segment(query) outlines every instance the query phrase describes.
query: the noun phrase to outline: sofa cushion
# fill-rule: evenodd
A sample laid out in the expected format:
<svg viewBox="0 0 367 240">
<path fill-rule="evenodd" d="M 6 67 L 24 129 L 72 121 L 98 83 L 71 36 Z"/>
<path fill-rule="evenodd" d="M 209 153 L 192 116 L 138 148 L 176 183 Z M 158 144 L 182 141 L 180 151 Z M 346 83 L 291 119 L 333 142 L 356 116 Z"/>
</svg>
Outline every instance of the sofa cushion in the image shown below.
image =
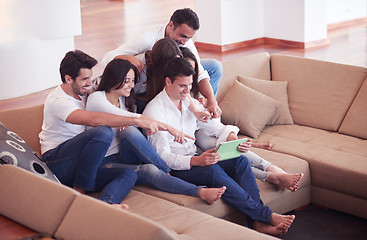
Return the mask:
<svg viewBox="0 0 367 240">
<path fill-rule="evenodd" d="M 332 133 L 324 130 L 293 124 L 295 125 L 277 125 L 266 127 L 257 140 L 263 142 L 271 142 L 273 145 L 273 150 L 279 152 L 289 154 L 304 159 L 309 162 L 311 173 L 312 185 L 359 198 L 367 199 L 367 192 L 365 187 L 367 184 L 367 141 L 349 136 L 336 133 Z"/>
<path fill-rule="evenodd" d="M 270 97 L 280 102 L 281 104 L 277 111 L 271 119 L 266 125 L 283 124 L 293 124 L 293 120 L 289 110 L 288 99 L 288 95 L 287 90 L 288 82 L 264 80 L 242 76 L 238 76 L 238 80 L 242 83 L 249 87 Z"/>
<path fill-rule="evenodd" d="M 223 68 L 223 75 L 220 81 L 219 86 L 217 97 L 217 101 L 220 103 L 226 93 L 232 86 L 236 76 L 240 75 L 244 75 L 250 77 L 262 79 L 269 80 L 271 79 L 270 72 L 270 55 L 266 52 L 259 53 L 230 60 L 222 62 Z"/>
<path fill-rule="evenodd" d="M 251 150 L 260 156 L 285 170 L 290 173 L 304 173 L 304 176 L 300 182 L 299 188 L 295 193 L 287 190 L 279 190 L 275 185 L 257 180 L 257 182 L 260 192 L 261 198 L 266 206 L 267 205 L 274 211 L 278 213 L 285 213 L 310 203 L 311 180 L 309 166 L 308 162 L 302 159 L 292 156 L 257 148 L 252 148 Z M 222 199 L 217 200 L 213 205 L 210 205 L 198 198 L 179 194 L 173 194 L 164 192 L 145 186 L 135 186 L 134 189 L 141 192 L 164 199 L 166 200 L 185 207 L 200 211 L 213 216 L 231 221 L 241 225 L 245 224 L 246 219 L 245 215 L 241 214 Z M 284 199 L 287 199 L 287 204 L 284 204 Z"/>
<path fill-rule="evenodd" d="M 341 133 L 357 137 L 364 139 L 367 139 L 367 105 L 366 107 L 367 99 L 367 78 L 363 84 L 359 92 L 347 114 L 343 122 L 339 131 Z"/>
<path fill-rule="evenodd" d="M 38 232 L 44 232 L 53 235 L 64 217 L 73 200 L 79 193 L 69 188 L 42 177 L 36 175 L 21 168 L 11 165 L 0 165 L 0 214 L 1 214 Z"/>
<path fill-rule="evenodd" d="M 85 195 L 78 195 L 75 199 L 58 230 L 55 235 L 56 237 L 61 239 L 80 240 L 87 239 L 85 240 L 116 239 L 135 239 L 139 240 L 150 239 L 155 240 L 176 239 L 174 235 L 168 230 L 147 219 L 125 210 L 119 209 L 101 201 Z"/>
<path fill-rule="evenodd" d="M 143 216 L 152 220 L 162 226 L 175 232 L 178 239 L 192 240 L 217 239 L 235 240 L 238 239 L 276 239 L 276 238 L 263 234 L 257 232 L 246 227 L 241 226 L 188 208 L 182 207 L 168 201 L 136 191 L 131 191 L 123 202 L 128 204 L 131 212 Z"/>
<path fill-rule="evenodd" d="M 347 112 L 358 92 L 367 74 L 366 68 L 316 60 L 297 57 L 273 54 L 271 58 L 272 81 L 288 81 L 288 96 L 290 111 L 295 123 L 302 125 L 314 127 L 331 131 L 337 131 L 339 128 Z"/>
<path fill-rule="evenodd" d="M 253 138 L 257 138 L 260 132 L 274 115 L 281 103 L 271 98 L 240 83 L 236 80 L 219 105 L 223 112 L 222 115 L 222 123 L 227 124 L 235 125 L 240 128 L 240 132 Z"/>
<path fill-rule="evenodd" d="M 43 104 L 35 106 L 24 108 L 0 111 L 0 122 L 7 127 L 13 131 L 19 134 L 20 137 L 25 140 L 30 147 L 38 154 L 40 155 L 40 144 L 38 135 L 41 130 L 43 119 Z"/>
</svg>

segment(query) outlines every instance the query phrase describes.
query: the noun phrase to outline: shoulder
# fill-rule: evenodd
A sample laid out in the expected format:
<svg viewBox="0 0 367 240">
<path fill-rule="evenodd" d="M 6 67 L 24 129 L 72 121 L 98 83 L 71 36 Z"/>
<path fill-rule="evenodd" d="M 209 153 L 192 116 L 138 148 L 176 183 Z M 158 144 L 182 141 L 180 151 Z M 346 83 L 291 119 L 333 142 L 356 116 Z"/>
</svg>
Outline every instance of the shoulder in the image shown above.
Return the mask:
<svg viewBox="0 0 367 240">
<path fill-rule="evenodd" d="M 104 99 L 105 97 L 105 92 L 103 91 L 96 91 L 92 93 L 87 97 L 87 102 L 92 101 L 96 99 Z"/>
<path fill-rule="evenodd" d="M 162 111 L 164 107 L 162 103 L 160 95 L 162 94 L 160 93 L 156 96 L 148 103 L 143 112 L 143 115 L 150 116 L 148 117 L 154 118 L 154 116 L 158 114 Z"/>
</svg>

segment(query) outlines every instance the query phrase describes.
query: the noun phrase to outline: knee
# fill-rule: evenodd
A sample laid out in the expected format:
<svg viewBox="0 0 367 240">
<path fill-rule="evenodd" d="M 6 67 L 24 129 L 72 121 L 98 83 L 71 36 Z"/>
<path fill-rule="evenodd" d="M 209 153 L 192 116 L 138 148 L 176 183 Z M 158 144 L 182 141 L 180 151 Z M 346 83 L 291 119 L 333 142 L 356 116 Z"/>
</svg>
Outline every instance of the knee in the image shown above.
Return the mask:
<svg viewBox="0 0 367 240">
<path fill-rule="evenodd" d="M 136 172 L 131 169 L 126 168 L 122 168 L 122 169 L 119 175 L 125 180 L 130 182 L 135 183 L 138 177 Z"/>
<path fill-rule="evenodd" d="M 98 126 L 93 128 L 95 131 L 95 136 L 108 142 L 111 142 L 113 138 L 113 132 L 111 128 L 112 127 L 104 126 Z"/>
<path fill-rule="evenodd" d="M 215 59 L 213 59 L 213 63 L 212 61 L 213 67 L 217 73 L 218 74 L 222 75 L 223 69 L 222 63 L 219 61 Z"/>
<path fill-rule="evenodd" d="M 120 138 L 130 139 L 135 137 L 139 137 L 143 134 L 135 127 L 133 126 L 129 126 L 124 129 L 124 130 L 120 132 Z"/>
<path fill-rule="evenodd" d="M 247 157 L 246 157 L 242 155 L 236 159 L 237 163 L 236 161 L 236 168 L 237 168 L 242 165 L 242 166 L 247 167 L 251 167 L 251 165 Z"/>
<path fill-rule="evenodd" d="M 161 171 L 158 167 L 153 164 L 144 164 L 139 166 L 139 171 L 147 172 L 153 175 L 154 175 L 161 172 Z"/>
</svg>

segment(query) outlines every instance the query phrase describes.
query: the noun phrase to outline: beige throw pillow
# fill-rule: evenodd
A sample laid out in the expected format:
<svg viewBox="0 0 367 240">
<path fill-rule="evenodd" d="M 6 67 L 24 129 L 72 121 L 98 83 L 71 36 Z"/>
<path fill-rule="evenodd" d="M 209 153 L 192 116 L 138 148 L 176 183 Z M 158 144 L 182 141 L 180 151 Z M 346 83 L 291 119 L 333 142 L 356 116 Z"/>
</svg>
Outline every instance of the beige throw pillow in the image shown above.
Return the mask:
<svg viewBox="0 0 367 240">
<path fill-rule="evenodd" d="M 285 124 L 294 124 L 293 119 L 290 112 L 288 102 L 288 97 L 287 90 L 288 82 L 284 81 L 276 81 L 264 80 L 242 76 L 238 76 L 238 80 L 243 84 L 274 99 L 280 102 L 281 104 L 277 111 L 267 124 L 267 125 L 271 125 L 278 124 L 278 125 Z"/>
<path fill-rule="evenodd" d="M 223 112 L 222 115 L 222 123 L 227 124 L 235 125 L 240 128 L 240 132 L 252 138 L 257 138 L 264 127 L 274 115 L 281 103 L 275 100 L 240 83 L 236 80 L 219 105 Z"/>
</svg>

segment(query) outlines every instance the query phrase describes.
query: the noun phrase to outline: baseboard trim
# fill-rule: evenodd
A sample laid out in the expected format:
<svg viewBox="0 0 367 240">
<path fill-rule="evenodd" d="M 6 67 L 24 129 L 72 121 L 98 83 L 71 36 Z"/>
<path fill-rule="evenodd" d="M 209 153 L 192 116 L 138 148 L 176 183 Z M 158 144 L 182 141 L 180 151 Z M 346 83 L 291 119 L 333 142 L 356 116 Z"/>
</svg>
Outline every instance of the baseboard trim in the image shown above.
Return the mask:
<svg viewBox="0 0 367 240">
<path fill-rule="evenodd" d="M 367 24 L 367 17 L 361 17 L 363 18 L 354 19 L 346 21 L 339 22 L 330 24 L 327 25 L 328 32 L 330 30 L 334 30 L 342 28 L 350 27 L 352 26 L 363 25 Z"/>
<path fill-rule="evenodd" d="M 195 42 L 195 45 L 198 50 L 209 51 L 219 52 L 223 52 L 240 49 L 242 48 L 251 47 L 263 44 L 270 44 L 275 45 L 292 48 L 298 48 L 305 49 L 317 47 L 326 46 L 330 43 L 328 39 L 323 39 L 314 41 L 306 42 L 301 42 L 285 40 L 280 39 L 270 38 L 262 37 L 264 38 L 260 38 L 241 42 L 223 45 L 219 45 L 200 42 Z"/>
<path fill-rule="evenodd" d="M 326 46 L 330 44 L 329 39 L 323 39 L 314 41 L 306 42 L 301 42 L 279 39 L 263 37 L 264 38 L 259 38 L 251 40 L 229 44 L 223 45 L 219 45 L 200 42 L 194 42 L 198 50 L 210 51 L 219 52 L 224 52 L 243 48 L 255 46 L 263 44 L 270 44 L 275 45 L 292 48 L 309 49 L 309 48 L 320 47 Z M 360 18 L 336 23 L 328 24 L 327 27 L 327 31 L 333 30 L 350 27 L 352 26 L 363 25 L 367 24 L 367 17 Z"/>
</svg>

